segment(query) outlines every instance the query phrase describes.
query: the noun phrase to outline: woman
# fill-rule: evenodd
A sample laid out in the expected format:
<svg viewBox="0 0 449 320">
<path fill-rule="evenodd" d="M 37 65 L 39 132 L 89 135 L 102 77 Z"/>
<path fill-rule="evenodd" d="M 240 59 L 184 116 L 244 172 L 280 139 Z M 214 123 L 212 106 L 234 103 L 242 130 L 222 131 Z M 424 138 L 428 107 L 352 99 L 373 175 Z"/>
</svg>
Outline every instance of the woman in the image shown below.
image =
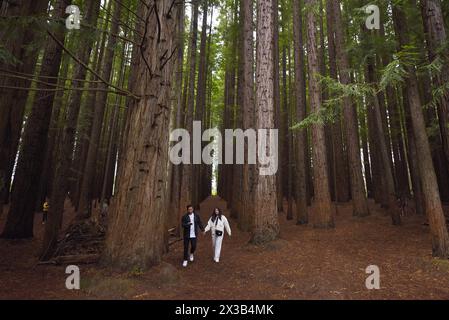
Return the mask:
<svg viewBox="0 0 449 320">
<path fill-rule="evenodd" d="M 211 230 L 212 240 L 212 245 L 214 252 L 214 261 L 218 263 L 220 257 L 221 247 L 224 235 L 224 228 L 231 237 L 231 230 L 227 219 L 221 212 L 220 208 L 215 208 L 212 214 L 204 231 L 204 234 L 210 230 Z"/>
</svg>

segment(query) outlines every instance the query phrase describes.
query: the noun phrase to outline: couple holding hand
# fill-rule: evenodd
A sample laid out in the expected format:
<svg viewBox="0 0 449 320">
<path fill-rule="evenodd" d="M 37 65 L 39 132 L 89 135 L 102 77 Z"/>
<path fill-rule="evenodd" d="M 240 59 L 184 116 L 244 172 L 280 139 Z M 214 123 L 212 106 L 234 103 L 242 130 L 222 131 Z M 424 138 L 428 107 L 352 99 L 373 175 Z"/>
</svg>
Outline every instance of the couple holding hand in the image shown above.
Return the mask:
<svg viewBox="0 0 449 320">
<path fill-rule="evenodd" d="M 187 205 L 187 213 L 182 217 L 182 221 L 184 246 L 184 255 L 183 266 L 186 267 L 189 259 L 192 263 L 194 260 L 194 253 L 196 249 L 198 229 L 202 231 L 204 236 L 210 229 L 212 237 L 212 246 L 214 254 L 214 260 L 217 264 L 219 261 L 222 243 L 225 229 L 230 237 L 231 235 L 231 230 L 227 218 L 223 215 L 218 207 L 215 208 L 207 224 L 206 228 L 204 228 L 199 215 L 195 213 L 192 205 Z M 190 247 L 190 256 L 189 253 L 189 245 Z"/>
</svg>

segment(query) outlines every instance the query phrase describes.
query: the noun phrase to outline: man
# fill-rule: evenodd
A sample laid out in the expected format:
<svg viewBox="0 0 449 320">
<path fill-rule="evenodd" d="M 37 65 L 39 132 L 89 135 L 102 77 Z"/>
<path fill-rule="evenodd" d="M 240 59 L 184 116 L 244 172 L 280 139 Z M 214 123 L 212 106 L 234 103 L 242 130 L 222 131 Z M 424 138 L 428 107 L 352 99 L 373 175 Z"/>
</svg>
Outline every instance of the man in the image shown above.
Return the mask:
<svg viewBox="0 0 449 320">
<path fill-rule="evenodd" d="M 204 231 L 204 229 L 199 215 L 195 213 L 192 205 L 187 205 L 187 212 L 182 218 L 181 225 L 182 223 L 183 230 L 184 250 L 184 254 L 183 267 L 186 267 L 188 263 L 188 258 L 192 263 L 194 260 L 194 253 L 196 249 L 198 230 Z M 190 257 L 188 253 L 189 249 L 189 243 L 191 247 L 190 252 Z"/>
</svg>

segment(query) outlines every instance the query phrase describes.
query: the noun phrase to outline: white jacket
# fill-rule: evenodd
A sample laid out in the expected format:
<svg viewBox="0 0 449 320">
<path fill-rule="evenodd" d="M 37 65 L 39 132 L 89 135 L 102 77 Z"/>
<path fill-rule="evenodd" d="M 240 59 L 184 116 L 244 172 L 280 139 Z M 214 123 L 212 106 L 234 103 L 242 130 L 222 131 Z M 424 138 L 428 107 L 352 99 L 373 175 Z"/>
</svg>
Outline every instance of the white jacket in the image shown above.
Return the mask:
<svg viewBox="0 0 449 320">
<path fill-rule="evenodd" d="M 230 237 L 231 235 L 231 231 L 229 223 L 227 219 L 224 215 L 221 215 L 221 219 L 217 218 L 216 217 L 216 221 L 212 221 L 212 216 L 209 220 L 207 226 L 206 226 L 204 231 L 207 232 L 211 229 L 212 235 L 215 235 L 215 230 L 218 230 L 224 232 L 225 228 Z"/>
</svg>

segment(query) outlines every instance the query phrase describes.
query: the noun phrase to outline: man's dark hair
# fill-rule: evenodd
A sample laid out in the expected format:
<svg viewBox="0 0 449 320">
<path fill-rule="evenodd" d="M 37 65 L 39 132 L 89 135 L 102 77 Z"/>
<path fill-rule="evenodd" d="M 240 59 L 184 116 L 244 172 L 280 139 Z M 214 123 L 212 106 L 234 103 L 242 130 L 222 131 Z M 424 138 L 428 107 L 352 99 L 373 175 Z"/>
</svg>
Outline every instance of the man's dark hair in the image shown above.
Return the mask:
<svg viewBox="0 0 449 320">
<path fill-rule="evenodd" d="M 190 207 L 194 208 L 193 207 L 190 203 L 189 205 L 187 205 L 186 209 L 187 207 L 187 211 Z"/>
</svg>

